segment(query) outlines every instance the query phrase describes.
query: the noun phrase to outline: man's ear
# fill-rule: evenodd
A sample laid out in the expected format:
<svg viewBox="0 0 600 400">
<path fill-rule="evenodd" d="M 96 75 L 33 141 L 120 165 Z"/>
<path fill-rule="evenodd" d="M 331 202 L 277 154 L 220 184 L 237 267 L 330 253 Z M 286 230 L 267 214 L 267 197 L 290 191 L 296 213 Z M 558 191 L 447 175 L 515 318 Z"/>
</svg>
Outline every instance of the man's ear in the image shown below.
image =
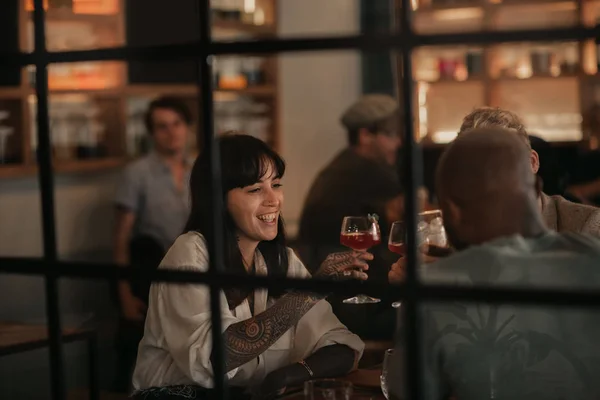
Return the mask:
<svg viewBox="0 0 600 400">
<path fill-rule="evenodd" d="M 445 213 L 443 216 L 444 220 L 448 219 L 448 222 L 453 226 L 461 226 L 463 216 L 462 215 L 462 211 L 460 207 L 455 202 L 450 200 L 447 204 L 445 208 Z"/>
<path fill-rule="evenodd" d="M 531 162 L 531 167 L 534 174 L 538 174 L 537 173 L 539 170 L 540 166 L 539 155 L 535 150 L 531 150 L 530 160 Z"/>
</svg>

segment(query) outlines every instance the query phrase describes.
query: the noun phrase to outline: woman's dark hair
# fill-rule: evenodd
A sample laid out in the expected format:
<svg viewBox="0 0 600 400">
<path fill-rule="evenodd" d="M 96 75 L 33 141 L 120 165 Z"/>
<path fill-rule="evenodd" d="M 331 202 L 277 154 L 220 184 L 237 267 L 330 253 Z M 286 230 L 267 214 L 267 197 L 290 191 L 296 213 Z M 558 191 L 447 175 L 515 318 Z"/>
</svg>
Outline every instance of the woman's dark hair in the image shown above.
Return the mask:
<svg viewBox="0 0 600 400">
<path fill-rule="evenodd" d="M 226 206 L 227 193 L 232 189 L 241 188 L 255 184 L 266 174 L 269 166 L 273 167 L 277 178 L 281 178 L 285 171 L 285 163 L 281 157 L 265 143 L 251 136 L 238 134 L 229 134 L 218 139 L 220 151 L 222 182 L 222 196 L 224 207 L 222 218 L 224 250 L 224 267 L 226 271 L 242 274 L 247 274 L 237 242 L 237 228 Z M 210 206 L 211 194 L 209 189 L 211 177 L 209 173 L 209 159 L 207 153 L 203 152 L 194 164 L 190 177 L 191 211 L 185 230 L 186 232 L 193 231 L 201 233 L 209 244 L 215 242 L 212 210 Z M 278 233 L 274 240 L 259 243 L 258 248 L 265 260 L 269 275 L 286 276 L 289 262 L 283 221 L 280 215 L 278 222 Z M 224 289 L 229 307 L 233 309 L 243 302 L 253 291 L 252 289 Z M 270 296 L 277 297 L 282 294 L 271 291 Z"/>
</svg>

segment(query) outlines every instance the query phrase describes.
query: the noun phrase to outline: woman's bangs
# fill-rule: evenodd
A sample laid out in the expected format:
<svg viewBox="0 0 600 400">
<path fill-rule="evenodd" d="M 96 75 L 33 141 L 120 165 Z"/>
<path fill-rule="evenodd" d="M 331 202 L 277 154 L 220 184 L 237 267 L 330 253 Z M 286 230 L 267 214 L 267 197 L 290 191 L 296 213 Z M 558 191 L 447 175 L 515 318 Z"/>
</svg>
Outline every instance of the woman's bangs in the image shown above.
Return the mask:
<svg viewBox="0 0 600 400">
<path fill-rule="evenodd" d="M 226 189 L 230 190 L 234 188 L 243 188 L 258 183 L 259 181 L 271 178 L 268 174 L 274 179 L 282 178 L 285 171 L 285 163 L 276 153 L 262 152 L 261 153 L 249 154 L 245 157 L 241 157 L 234 161 L 236 168 L 231 168 L 231 164 L 227 169 L 232 174 L 225 180 L 229 183 Z"/>
</svg>

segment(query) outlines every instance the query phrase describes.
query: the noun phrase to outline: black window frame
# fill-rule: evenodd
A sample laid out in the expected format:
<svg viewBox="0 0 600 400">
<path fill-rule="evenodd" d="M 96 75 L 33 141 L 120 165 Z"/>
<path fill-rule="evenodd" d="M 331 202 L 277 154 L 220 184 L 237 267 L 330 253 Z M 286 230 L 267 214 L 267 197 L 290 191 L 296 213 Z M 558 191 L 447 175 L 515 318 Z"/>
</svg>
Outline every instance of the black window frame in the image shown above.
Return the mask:
<svg viewBox="0 0 600 400">
<path fill-rule="evenodd" d="M 34 0 L 35 49 L 32 53 L 16 52 L 0 52 L 0 66 L 35 66 L 35 88 L 38 100 L 37 120 L 39 177 L 41 196 L 44 256 L 40 259 L 0 257 L 0 273 L 43 276 L 45 280 L 50 356 L 51 391 L 53 400 L 62 400 L 66 397 L 57 282 L 62 277 L 108 280 L 150 278 L 156 281 L 201 283 L 210 286 L 213 342 L 218 350 L 213 364 L 216 390 L 223 398 L 227 397 L 223 358 L 219 292 L 221 288 L 235 286 L 279 288 L 283 285 L 292 289 L 349 294 L 367 290 L 390 294 L 403 301 L 406 347 L 407 398 L 418 399 L 422 397 L 422 382 L 420 359 L 421 326 L 418 313 L 418 303 L 425 301 L 456 301 L 594 307 L 600 306 L 600 293 L 516 288 L 491 289 L 474 287 L 468 289 L 442 285 L 422 285 L 417 278 L 416 217 L 417 206 L 415 191 L 422 179 L 420 150 L 414 140 L 411 55 L 415 48 L 428 45 L 476 45 L 518 42 L 579 41 L 598 38 L 600 29 L 577 26 L 570 28 L 462 33 L 427 35 L 414 33 L 411 26 L 411 0 L 401 0 L 401 22 L 399 31 L 386 34 L 362 34 L 337 37 L 295 38 L 274 38 L 259 40 L 225 42 L 211 41 L 210 1 L 198 0 L 198 13 L 200 21 L 200 40 L 196 42 L 164 46 L 131 47 L 127 46 L 106 49 L 58 52 L 47 52 L 46 47 L 44 0 Z M 407 279 L 400 285 L 345 283 L 252 276 L 248 278 L 225 273 L 222 268 L 222 243 L 219 239 L 209 250 L 211 257 L 209 271 L 205 273 L 166 270 L 143 272 L 114 265 L 86 264 L 59 261 L 57 255 L 54 204 L 54 172 L 52 163 L 48 115 L 48 64 L 64 62 L 132 60 L 143 61 L 190 60 L 198 62 L 198 81 L 202 122 L 198 132 L 198 140 L 211 155 L 211 167 L 213 196 L 212 207 L 217 211 L 222 209 L 218 144 L 213 135 L 213 100 L 211 70 L 212 56 L 228 54 L 278 54 L 287 52 L 320 51 L 326 50 L 398 51 L 404 68 L 399 84 L 404 111 L 404 133 L 405 156 L 402 171 L 406 188 L 405 204 L 407 225 L 410 233 L 407 240 Z M 221 231 L 219 212 L 214 212 L 216 230 Z M 223 237 L 216 232 L 215 238 Z M 584 0 L 577 0 L 580 6 Z"/>
</svg>

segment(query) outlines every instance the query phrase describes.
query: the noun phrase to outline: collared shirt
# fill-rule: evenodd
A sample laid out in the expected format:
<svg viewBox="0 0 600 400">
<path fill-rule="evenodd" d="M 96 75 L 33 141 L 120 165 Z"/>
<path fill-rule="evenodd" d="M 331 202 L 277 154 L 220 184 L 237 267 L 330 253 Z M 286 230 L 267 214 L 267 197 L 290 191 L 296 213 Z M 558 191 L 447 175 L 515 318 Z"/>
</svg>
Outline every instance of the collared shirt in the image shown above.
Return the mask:
<svg viewBox="0 0 600 400">
<path fill-rule="evenodd" d="M 158 387 L 193 384 L 206 388 L 213 388 L 213 374 L 211 362 L 212 340 L 209 289 L 205 284 L 170 284 L 161 282 L 153 284 L 150 291 L 149 307 L 145 325 L 144 336 L 140 343 L 133 381 L 133 385 L 136 390 Z M 347 330 L 334 315 L 328 302 L 322 299 L 266 351 L 255 359 L 227 373 L 227 377 L 232 385 L 251 388 L 261 383 L 269 372 L 304 359 L 323 347 L 335 344 L 347 345 L 361 355 L 365 346 L 360 338 Z M 203 236 L 195 232 L 188 232 L 178 238 L 166 255 L 159 268 L 199 271 L 208 271 L 208 252 Z M 226 330 L 230 325 L 252 318 L 249 303 L 247 299 L 234 309 L 229 310 L 225 295 L 221 291 L 221 311 L 222 329 Z M 259 289 L 254 292 L 254 315 L 261 313 L 274 304 L 276 300 L 269 298 L 267 289 Z M 288 277 L 309 278 L 310 275 L 293 251 L 289 250 Z M 267 268 L 264 259 L 257 250 L 255 257 L 256 274 L 267 275 Z"/>
<path fill-rule="evenodd" d="M 456 303 L 427 303 L 421 308 L 424 331 L 421 337 L 424 358 L 426 399 L 448 398 L 453 395 L 462 400 L 477 400 L 486 398 L 547 400 L 554 399 L 600 399 L 600 341 L 600 316 L 598 309 L 504 304 Z M 587 235 L 550 232 L 540 237 L 528 239 L 518 236 L 503 238 L 462 251 L 448 258 L 420 268 L 421 280 L 426 284 L 443 284 L 464 287 L 476 286 L 533 289 L 551 288 L 568 291 L 598 290 L 600 286 L 600 240 Z M 394 362 L 392 391 L 400 399 L 405 388 L 402 367 L 399 356 Z M 399 341 L 397 352 L 401 355 L 404 350 Z"/>
<path fill-rule="evenodd" d="M 126 167 L 116 193 L 115 204 L 135 213 L 136 219 L 133 235 L 147 235 L 157 240 L 166 251 L 182 232 L 188 219 L 190 209 L 189 188 L 190 169 L 188 168 L 185 173 L 182 188 L 178 188 L 174 180 L 170 169 L 154 151 Z M 190 163 L 187 159 L 186 163 L 188 167 Z"/>
</svg>

